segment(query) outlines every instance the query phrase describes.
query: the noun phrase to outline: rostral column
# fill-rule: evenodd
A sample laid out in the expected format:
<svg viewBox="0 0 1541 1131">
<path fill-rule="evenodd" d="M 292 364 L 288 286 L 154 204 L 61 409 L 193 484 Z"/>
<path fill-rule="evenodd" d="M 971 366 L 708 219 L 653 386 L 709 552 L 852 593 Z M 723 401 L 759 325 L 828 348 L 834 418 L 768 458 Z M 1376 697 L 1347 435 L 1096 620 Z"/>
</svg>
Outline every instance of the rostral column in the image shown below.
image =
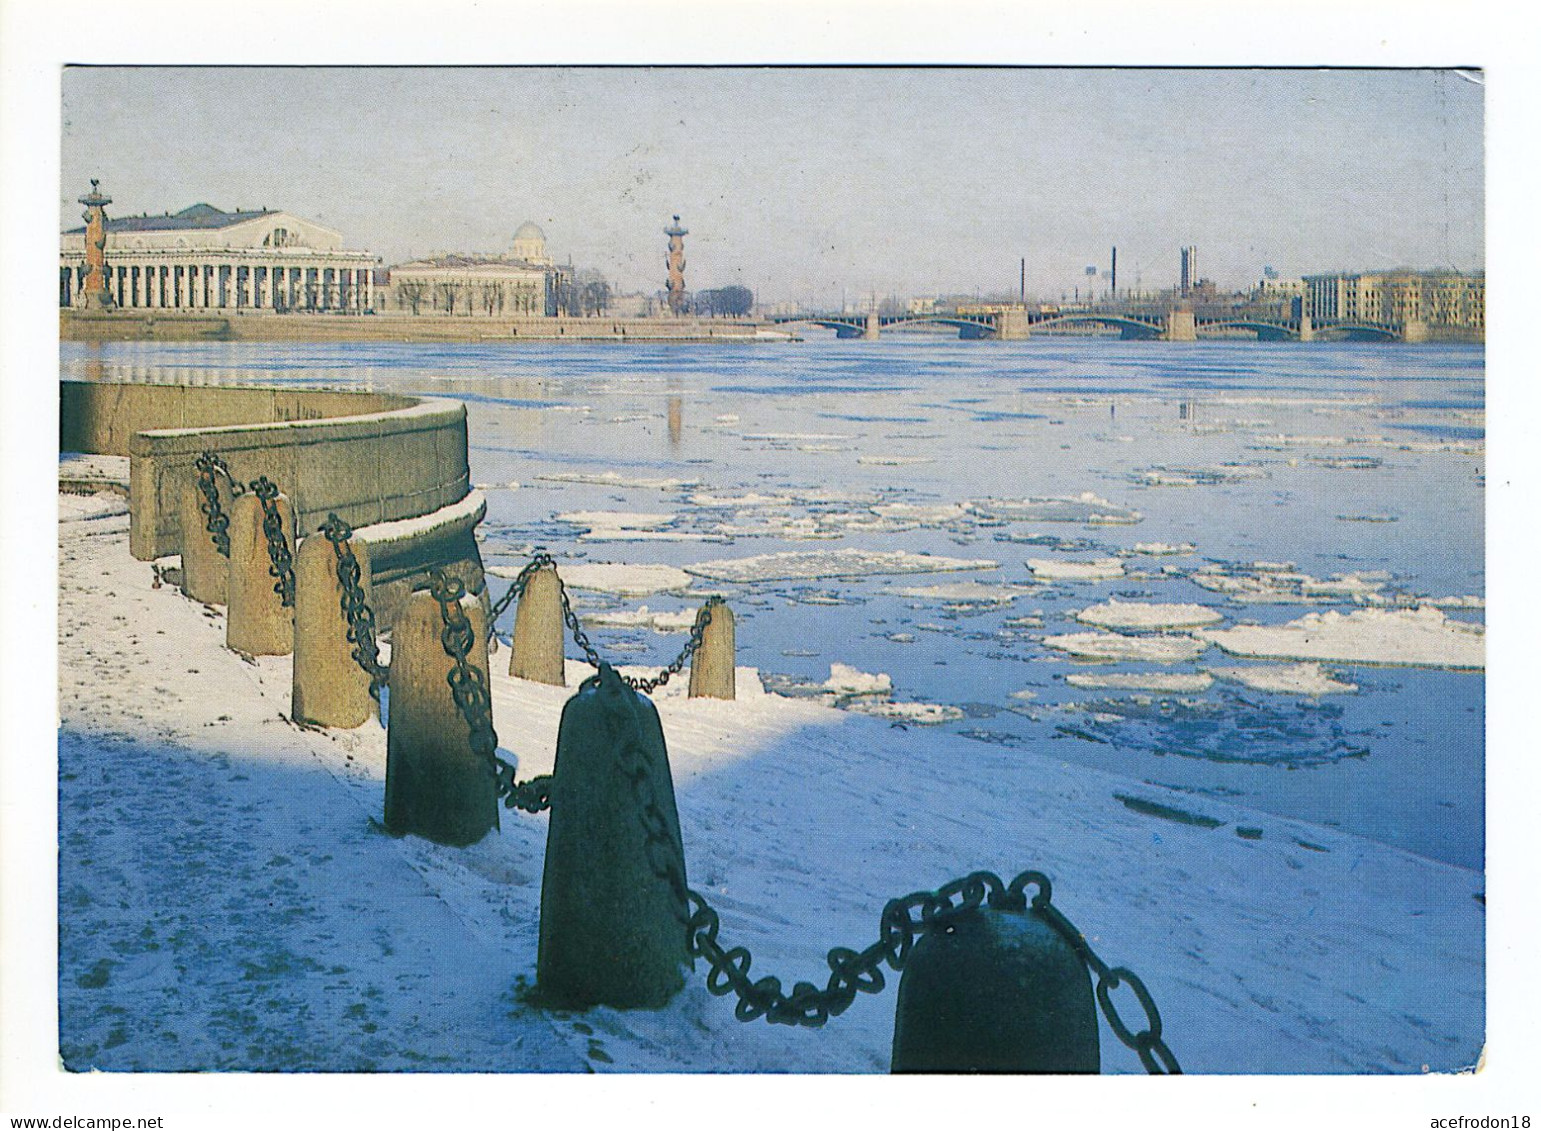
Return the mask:
<svg viewBox="0 0 1541 1131">
<path fill-rule="evenodd" d="M 683 237 L 689 232 L 680 225 L 680 216 L 674 215 L 672 225 L 663 231 L 669 238 L 667 295 L 669 308 L 673 315 L 684 315 L 686 306 L 684 272 L 685 265 Z"/>
<path fill-rule="evenodd" d="M 98 191 L 99 180 L 91 179 L 91 193 L 79 198 L 79 202 L 87 207 L 82 215 L 87 223 L 85 236 L 87 272 L 83 287 L 83 301 L 86 309 L 112 309 L 114 303 L 106 285 L 105 268 L 106 224 L 105 207 L 112 200 Z"/>
</svg>

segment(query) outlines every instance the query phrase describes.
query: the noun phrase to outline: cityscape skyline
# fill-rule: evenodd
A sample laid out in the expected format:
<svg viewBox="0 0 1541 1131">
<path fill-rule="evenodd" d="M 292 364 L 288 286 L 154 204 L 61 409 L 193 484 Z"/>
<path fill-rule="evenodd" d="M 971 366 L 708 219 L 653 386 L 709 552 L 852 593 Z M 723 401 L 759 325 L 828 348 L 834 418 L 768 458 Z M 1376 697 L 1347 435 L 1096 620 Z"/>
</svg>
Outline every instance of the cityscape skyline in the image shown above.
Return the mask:
<svg viewBox="0 0 1541 1131">
<path fill-rule="evenodd" d="M 665 277 L 663 226 L 678 212 L 690 228 L 690 287 L 749 286 L 762 301 L 832 305 L 848 294 L 1015 293 L 1023 257 L 1029 293 L 1068 294 L 1118 246 L 1120 289 L 1159 289 L 1177 284 L 1180 246 L 1204 248 L 1204 273 L 1224 288 L 1255 284 L 1267 266 L 1284 275 L 1398 266 L 1483 270 L 1483 91 L 1480 74 L 1449 70 L 737 68 L 69 68 L 64 72 L 60 229 L 78 226 L 78 191 L 95 176 L 114 197 L 112 216 L 177 210 L 202 201 L 227 209 L 273 207 L 311 217 L 392 263 L 431 252 L 503 249 L 517 225 L 531 219 L 546 229 L 554 255 L 602 271 L 621 290 L 661 291 Z"/>
</svg>

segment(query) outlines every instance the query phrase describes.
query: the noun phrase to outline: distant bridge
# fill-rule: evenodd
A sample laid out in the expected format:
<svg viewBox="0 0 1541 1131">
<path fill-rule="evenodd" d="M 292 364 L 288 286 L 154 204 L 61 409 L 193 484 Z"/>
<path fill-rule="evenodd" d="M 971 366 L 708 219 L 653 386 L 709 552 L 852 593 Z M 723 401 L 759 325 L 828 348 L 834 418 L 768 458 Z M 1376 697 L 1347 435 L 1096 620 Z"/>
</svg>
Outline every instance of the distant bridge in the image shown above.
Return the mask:
<svg viewBox="0 0 1541 1131">
<path fill-rule="evenodd" d="M 834 330 L 839 338 L 875 340 L 885 331 L 927 324 L 956 327 L 963 339 L 1025 340 L 1035 331 L 1048 332 L 1071 330 L 1077 327 L 1099 326 L 1118 331 L 1123 339 L 1193 341 L 1250 332 L 1259 340 L 1287 340 L 1310 341 L 1318 337 L 1417 342 L 1425 339 L 1428 327 L 1420 322 L 1403 323 L 1338 319 L 1313 320 L 1310 316 L 1270 318 L 1219 314 L 1200 314 L 1181 308 L 1113 306 L 1072 310 L 1010 308 L 978 313 L 910 313 L 904 314 L 848 313 L 775 315 L 766 320 L 774 325 L 808 324 Z"/>
</svg>

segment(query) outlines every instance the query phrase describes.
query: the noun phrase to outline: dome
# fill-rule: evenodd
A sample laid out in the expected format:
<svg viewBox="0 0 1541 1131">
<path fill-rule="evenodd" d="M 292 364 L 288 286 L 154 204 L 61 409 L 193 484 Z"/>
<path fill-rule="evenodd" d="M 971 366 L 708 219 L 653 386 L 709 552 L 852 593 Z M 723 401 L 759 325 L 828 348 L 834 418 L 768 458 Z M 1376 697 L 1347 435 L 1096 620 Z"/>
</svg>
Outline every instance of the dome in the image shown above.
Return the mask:
<svg viewBox="0 0 1541 1131">
<path fill-rule="evenodd" d="M 527 221 L 518 228 L 513 236 L 511 252 L 514 258 L 534 263 L 549 264 L 551 260 L 547 252 L 545 235 L 542 229 L 534 223 Z"/>
</svg>

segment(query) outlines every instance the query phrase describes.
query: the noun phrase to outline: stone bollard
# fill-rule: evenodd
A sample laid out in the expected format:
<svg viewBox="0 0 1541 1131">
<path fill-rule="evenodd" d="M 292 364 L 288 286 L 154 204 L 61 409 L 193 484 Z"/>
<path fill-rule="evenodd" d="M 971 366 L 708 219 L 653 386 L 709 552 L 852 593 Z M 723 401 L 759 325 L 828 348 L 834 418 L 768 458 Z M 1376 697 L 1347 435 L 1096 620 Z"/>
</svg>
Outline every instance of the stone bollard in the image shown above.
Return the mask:
<svg viewBox="0 0 1541 1131">
<path fill-rule="evenodd" d="M 181 560 L 183 572 L 182 589 L 189 598 L 209 604 L 224 605 L 227 597 L 228 559 L 218 551 L 206 526 L 207 517 L 202 513 L 203 495 L 194 478 L 189 478 L 182 488 L 179 498 L 179 520 L 181 528 Z"/>
<path fill-rule="evenodd" d="M 547 565 L 531 573 L 517 604 L 512 641 L 509 675 L 555 686 L 565 686 L 564 624 L 561 606 L 561 584 L 554 566 Z"/>
<path fill-rule="evenodd" d="M 685 865 L 665 742 L 657 712 L 650 700 L 626 685 L 608 664 L 601 664 L 599 674 L 585 681 L 564 708 L 559 731 L 543 879 L 537 972 L 538 993 L 544 1002 L 567 1006 L 661 1007 L 683 986 L 683 968 L 689 965 Z"/>
<path fill-rule="evenodd" d="M 263 527 L 264 511 L 255 493 L 249 492 L 234 500 L 230 510 L 230 552 L 227 587 L 227 647 L 252 655 L 286 655 L 293 649 L 293 608 L 283 606 L 281 596 L 275 589 L 276 579 L 270 572 L 272 561 Z M 294 544 L 294 519 L 289 500 L 282 493 L 276 497 L 276 504 L 291 551 Z"/>
<path fill-rule="evenodd" d="M 353 728 L 364 724 L 374 715 L 374 702 L 370 694 L 370 676 L 352 655 L 356 645 L 348 640 L 349 625 L 341 606 L 342 588 L 337 572 L 337 556 L 332 543 L 320 533 L 303 539 L 295 559 L 294 651 L 291 716 L 297 721 L 330 727 Z M 349 544 L 360 569 L 359 586 L 369 593 L 370 569 L 367 546 L 357 539 Z"/>
<path fill-rule="evenodd" d="M 1075 951 L 1037 912 L 982 908 L 950 918 L 944 925 L 926 931 L 907 958 L 899 987 L 891 1068 L 894 1073 L 1029 1073 L 1083 1074 L 1100 1072 L 1097 1017 L 1089 971 Z"/>
<path fill-rule="evenodd" d="M 708 697 L 734 701 L 736 694 L 735 673 L 736 651 L 734 614 L 725 602 L 713 599 L 707 606 L 710 611 L 710 619 L 703 632 L 701 645 L 692 657 L 688 693 L 689 698 Z"/>
<path fill-rule="evenodd" d="M 468 722 L 455 702 L 447 676 L 456 664 L 443 647 L 443 621 L 438 601 L 426 591 L 412 593 L 393 627 L 389 682 L 388 737 L 384 824 L 395 835 L 414 834 L 440 843 L 458 846 L 473 844 L 498 825 L 496 780 L 488 764 L 473 753 Z M 467 594 L 459 602 L 472 627 L 473 637 L 467 661 L 487 677 L 487 622 L 479 596 Z"/>
</svg>

